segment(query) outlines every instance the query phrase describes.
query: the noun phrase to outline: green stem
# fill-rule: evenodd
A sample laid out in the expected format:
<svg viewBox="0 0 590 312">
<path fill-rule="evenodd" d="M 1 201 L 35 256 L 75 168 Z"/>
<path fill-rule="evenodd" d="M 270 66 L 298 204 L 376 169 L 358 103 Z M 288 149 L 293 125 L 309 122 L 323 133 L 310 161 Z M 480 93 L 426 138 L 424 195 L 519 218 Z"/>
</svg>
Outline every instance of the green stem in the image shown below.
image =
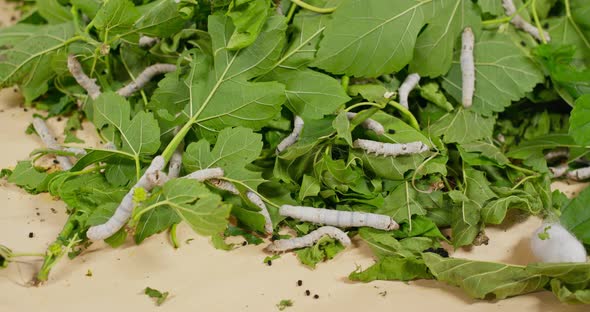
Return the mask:
<svg viewBox="0 0 590 312">
<path fill-rule="evenodd" d="M 411 112 L 407 109 L 398 103 L 394 101 L 389 101 L 388 104 L 392 106 L 400 112 L 402 116 L 406 118 L 408 123 L 414 128 L 419 131 L 420 131 L 420 127 L 418 122 Z"/>
<path fill-rule="evenodd" d="M 43 257 L 46 255 L 43 253 L 12 253 L 11 256 L 11 258 L 18 257 Z"/>
<path fill-rule="evenodd" d="M 89 34 L 90 30 L 94 27 L 94 23 L 95 19 L 94 19 L 89 22 L 89 23 L 86 27 L 84 31 L 85 33 Z"/>
<path fill-rule="evenodd" d="M 342 88 L 344 89 L 345 93 L 347 93 L 348 88 L 350 80 L 350 77 L 345 75 L 346 76 L 342 76 L 341 81 Z"/>
<path fill-rule="evenodd" d="M 565 0 L 566 15 L 569 20 L 570 20 L 571 24 L 582 40 L 588 49 L 589 47 L 590 49 L 590 43 L 586 37 L 586 36 L 581 30 L 573 19 L 572 17 L 570 4 L 570 0 Z"/>
<path fill-rule="evenodd" d="M 532 0 L 532 12 L 535 24 L 539 32 L 539 34 L 541 38 L 542 43 L 546 44 L 547 42 L 547 40 L 545 36 L 545 33 L 540 22 L 536 8 L 536 0 Z"/>
<path fill-rule="evenodd" d="M 321 14 L 334 12 L 336 9 L 336 7 L 325 8 L 321 8 L 308 4 L 301 0 L 292 0 L 290 1 L 300 7 L 316 13 L 321 13 Z"/>
<path fill-rule="evenodd" d="M 287 14 L 286 18 L 286 22 L 289 23 L 293 17 L 294 14 L 297 7 L 298 6 L 292 3 Z"/>
<path fill-rule="evenodd" d="M 423 169 L 425 165 L 437 156 L 440 154 L 437 152 L 436 152 L 421 163 L 414 171 L 411 182 L 413 188 L 417 191 L 421 193 L 430 193 L 429 191 L 419 190 L 415 184 L 416 177 L 419 171 Z"/>
<path fill-rule="evenodd" d="M 38 284 L 47 281 L 51 270 L 58 262 L 62 257 L 73 245 L 76 241 L 77 233 L 70 239 L 68 245 L 64 246 L 64 242 L 68 240 L 68 238 L 71 234 L 74 229 L 73 216 L 70 216 L 64 227 L 58 236 L 54 243 L 49 246 L 46 253 L 44 257 L 44 261 L 40 269 L 35 278 L 35 283 Z"/>
<path fill-rule="evenodd" d="M 534 174 L 536 175 L 531 175 L 524 178 L 519 181 L 515 186 L 511 188 L 511 190 L 515 190 L 516 189 L 525 182 L 530 179 L 538 178 L 542 176 L 539 174 Z"/>
<path fill-rule="evenodd" d="M 537 175 L 538 173 L 534 171 L 524 168 L 514 165 L 510 163 L 506 165 L 511 168 L 526 174 L 531 175 Z"/>
<path fill-rule="evenodd" d="M 177 237 L 177 227 L 178 223 L 174 223 L 170 228 L 169 231 L 170 236 L 170 240 L 172 244 L 175 249 L 178 249 L 180 245 L 179 244 Z"/>
<path fill-rule="evenodd" d="M 280 208 L 280 205 L 277 204 L 271 201 L 259 193 L 254 189 L 247 185 L 241 181 L 225 177 L 220 178 L 223 180 L 225 180 L 231 182 L 235 184 L 239 184 L 246 188 L 250 191 L 254 193 L 259 196 L 262 200 L 275 207 Z"/>
<path fill-rule="evenodd" d="M 383 105 L 371 102 L 359 102 L 361 103 L 357 103 L 346 108 L 344 111 L 348 112 L 353 109 L 359 107 L 366 106 L 370 106 L 377 107 L 381 109 L 383 108 Z"/>
<path fill-rule="evenodd" d="M 71 8 L 70 12 L 71 12 L 73 19 L 74 26 L 76 31 L 76 33 L 82 33 L 82 31 L 80 25 L 80 19 L 77 8 L 73 5 Z"/>
<path fill-rule="evenodd" d="M 449 192 L 450 191 L 452 190 L 452 189 L 449 182 L 448 181 L 447 177 L 446 176 L 446 175 L 441 174 L 441 176 L 445 185 L 445 186 Z"/>
</svg>

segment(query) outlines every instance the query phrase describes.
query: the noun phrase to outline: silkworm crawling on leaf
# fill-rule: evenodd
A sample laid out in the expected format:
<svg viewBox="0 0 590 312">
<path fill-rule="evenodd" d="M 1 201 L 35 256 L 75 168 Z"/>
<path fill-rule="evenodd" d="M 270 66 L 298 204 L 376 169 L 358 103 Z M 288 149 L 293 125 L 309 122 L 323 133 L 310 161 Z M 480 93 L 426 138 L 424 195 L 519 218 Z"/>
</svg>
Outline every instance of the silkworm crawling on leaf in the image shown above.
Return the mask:
<svg viewBox="0 0 590 312">
<path fill-rule="evenodd" d="M 183 151 L 182 144 L 175 150 L 170 159 L 168 171 L 168 177 L 171 178 L 176 178 L 179 176 L 181 168 L 182 162 L 182 149 Z"/>
<path fill-rule="evenodd" d="M 67 61 L 67 65 L 68 69 L 77 82 L 81 87 L 87 91 L 88 95 L 91 99 L 95 99 L 101 94 L 100 87 L 96 84 L 96 80 L 89 77 L 85 74 L 83 70 L 81 65 L 74 55 L 69 55 Z"/>
<path fill-rule="evenodd" d="M 404 106 L 407 110 L 409 107 L 408 102 L 408 98 L 409 94 L 418 84 L 420 80 L 420 75 L 416 73 L 412 73 L 406 77 L 404 81 L 399 88 L 399 97 L 400 105 Z"/>
<path fill-rule="evenodd" d="M 304 236 L 294 238 L 290 239 L 286 239 L 276 240 L 265 248 L 266 251 L 273 252 L 281 252 L 289 250 L 312 246 L 319 240 L 324 236 L 329 236 L 334 239 L 337 239 L 342 245 L 346 247 L 350 245 L 351 241 L 347 234 L 341 230 L 335 227 L 329 226 L 324 226 L 315 230 Z"/>
<path fill-rule="evenodd" d="M 418 154 L 429 150 L 428 146 L 423 143 L 419 141 L 407 143 L 402 143 L 394 144 L 362 139 L 358 139 L 353 142 L 353 148 L 359 148 L 364 150 L 368 153 L 374 153 L 378 155 L 387 156 L 400 156 L 405 155 Z"/>
<path fill-rule="evenodd" d="M 542 41 L 544 36 L 547 41 L 551 41 L 550 36 L 546 31 L 543 31 L 543 36 L 541 34 L 539 31 L 539 29 L 525 20 L 518 14 L 511 19 L 511 23 L 516 27 L 528 33 L 533 36 L 536 40 Z M 502 0 L 502 3 L 505 10 L 506 15 L 511 16 L 515 14 L 517 10 L 512 0 Z"/>
<path fill-rule="evenodd" d="M 390 217 L 385 215 L 363 212 L 342 211 L 329 209 L 317 208 L 300 206 L 282 205 L 279 210 L 279 214 L 282 216 L 290 217 L 298 220 L 312 222 L 312 223 L 329 225 L 341 227 L 359 227 L 364 226 L 384 230 L 394 230 L 399 228 L 399 225 Z"/>
<path fill-rule="evenodd" d="M 368 117 L 361 125 L 362 127 L 368 130 L 372 130 L 374 132 L 379 135 L 383 135 L 385 132 L 385 130 L 382 124 L 373 119 L 369 118 Z M 357 113 L 351 112 L 347 112 L 347 117 L 350 121 L 351 120 L 357 115 Z"/>
<path fill-rule="evenodd" d="M 576 237 L 558 223 L 544 223 L 541 227 L 534 232 L 531 238 L 531 249 L 538 260 L 548 263 L 565 262 L 587 262 L 587 254 L 584 246 Z"/>
<path fill-rule="evenodd" d="M 143 48 L 145 49 L 150 48 L 155 45 L 159 42 L 159 38 L 155 37 L 143 36 L 142 35 L 139 39 L 138 43 L 139 47 Z"/>
<path fill-rule="evenodd" d="M 158 75 L 167 73 L 172 72 L 176 70 L 176 65 L 170 64 L 155 64 L 148 67 L 138 75 L 134 81 L 123 87 L 116 92 L 123 97 L 128 97 L 145 86 L 154 77 Z"/>
<path fill-rule="evenodd" d="M 553 178 L 556 178 L 561 177 L 566 174 L 567 170 L 568 172 L 569 167 L 567 163 L 564 163 L 557 166 L 551 167 L 548 168 L 551 173 Z"/>
<path fill-rule="evenodd" d="M 223 177 L 224 173 L 223 169 L 217 167 L 215 168 L 210 168 L 198 170 L 191 173 L 185 176 L 184 177 L 184 178 L 193 179 L 201 182 L 212 179 L 217 179 Z"/>
<path fill-rule="evenodd" d="M 133 199 L 133 195 L 136 188 L 142 188 L 147 192 L 151 191 L 156 186 L 153 182 L 158 180 L 153 178 L 154 173 L 163 170 L 166 162 L 162 156 L 156 156 L 153 160 L 145 172 L 136 183 L 123 198 L 112 217 L 108 221 L 103 224 L 90 227 L 87 233 L 87 237 L 91 240 L 101 240 L 111 236 L 124 226 L 130 217 L 134 208 Z"/>
<path fill-rule="evenodd" d="M 266 233 L 271 234 L 273 233 L 273 224 L 270 215 L 266 206 L 263 201 L 256 193 L 249 191 L 247 193 L 247 198 L 253 203 L 261 209 L 260 214 L 264 217 L 265 221 L 265 227 L 264 225 L 265 231 Z"/>
<path fill-rule="evenodd" d="M 56 139 L 52 133 L 43 119 L 37 117 L 33 119 L 33 126 L 35 130 L 38 134 L 43 142 L 49 149 L 58 151 L 63 149 L 57 142 Z M 60 165 L 63 170 L 67 170 L 71 169 L 73 165 L 70 160 L 67 156 L 56 156 L 57 160 L 59 161 Z"/>
<path fill-rule="evenodd" d="M 160 186 L 164 185 L 167 181 L 169 181 L 171 177 L 169 176 L 164 172 L 160 170 L 156 170 L 158 171 L 154 171 L 147 174 L 148 183 L 152 184 L 155 188 L 155 186 Z"/>
<path fill-rule="evenodd" d="M 473 97 L 475 89 L 475 76 L 474 53 L 474 35 L 472 30 L 470 27 L 466 27 L 462 34 L 462 46 L 460 60 L 462 75 L 462 102 L 464 107 L 468 108 L 472 106 Z"/>
<path fill-rule="evenodd" d="M 234 184 L 228 181 L 217 179 L 209 179 L 208 182 L 216 188 L 226 191 L 235 195 L 239 195 L 240 194 L 238 189 L 236 188 Z"/>
<path fill-rule="evenodd" d="M 569 157 L 569 150 L 565 148 L 559 148 L 561 149 L 557 149 L 547 152 L 544 157 L 544 158 L 549 161 L 561 158 L 565 158 Z"/>
<path fill-rule="evenodd" d="M 292 133 L 280 142 L 276 149 L 277 154 L 281 152 L 290 146 L 296 143 L 300 135 L 304 125 L 304 122 L 302 118 L 298 116 L 295 116 L 294 121 L 294 125 Z"/>
<path fill-rule="evenodd" d="M 572 170 L 568 172 L 567 173 L 567 177 L 570 179 L 578 181 L 586 180 L 586 179 L 590 178 L 590 167 L 584 167 L 578 169 Z"/>
</svg>

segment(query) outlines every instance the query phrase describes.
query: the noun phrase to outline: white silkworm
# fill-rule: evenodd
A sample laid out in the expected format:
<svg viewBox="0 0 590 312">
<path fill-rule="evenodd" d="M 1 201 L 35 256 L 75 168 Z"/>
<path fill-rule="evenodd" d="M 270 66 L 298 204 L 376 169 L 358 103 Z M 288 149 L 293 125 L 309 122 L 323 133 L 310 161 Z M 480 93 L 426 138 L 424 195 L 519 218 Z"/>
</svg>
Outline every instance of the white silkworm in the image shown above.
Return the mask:
<svg viewBox="0 0 590 312">
<path fill-rule="evenodd" d="M 114 234 L 126 224 L 132 213 L 134 207 L 133 196 L 135 189 L 142 188 L 148 192 L 155 187 L 154 181 L 159 180 L 153 178 L 154 173 L 163 169 L 166 163 L 165 159 L 161 156 L 157 156 L 153 160 L 145 172 L 137 182 L 124 197 L 111 218 L 103 224 L 90 227 L 87 233 L 87 237 L 91 240 L 99 240 L 107 238 Z"/>
<path fill-rule="evenodd" d="M 370 118 L 367 118 L 361 125 L 362 127 L 366 129 L 371 130 L 377 134 L 378 135 L 383 135 L 385 132 L 385 130 L 382 124 L 381 124 L 375 120 Z M 351 112 L 347 112 L 347 117 L 350 121 L 351 120 L 357 115 L 357 113 Z"/>
<path fill-rule="evenodd" d="M 90 98 L 94 100 L 101 94 L 100 87 L 96 83 L 96 79 L 93 79 L 87 76 L 84 72 L 81 65 L 74 55 L 69 55 L 67 61 L 67 65 L 68 69 L 77 82 L 82 88 L 86 90 Z"/>
<path fill-rule="evenodd" d="M 159 42 L 159 38 L 146 36 L 141 36 L 138 43 L 140 48 L 150 48 L 155 45 Z"/>
<path fill-rule="evenodd" d="M 195 171 L 185 176 L 184 177 L 184 178 L 193 179 L 198 181 L 203 182 L 210 179 L 214 179 L 223 177 L 224 173 L 223 169 L 217 167 L 215 168 L 208 168 Z"/>
<path fill-rule="evenodd" d="M 170 64 L 155 64 L 146 68 L 138 75 L 134 81 L 123 87 L 116 92 L 123 97 L 128 97 L 145 86 L 154 77 L 158 75 L 167 73 L 172 72 L 176 70 L 176 65 Z"/>
<path fill-rule="evenodd" d="M 531 249 L 536 258 L 542 262 L 548 263 L 571 262 L 587 262 L 587 254 L 585 249 L 581 242 L 567 230 L 558 223 L 544 223 L 541 227 L 534 232 L 531 238 Z"/>
<path fill-rule="evenodd" d="M 556 178 L 561 177 L 566 174 L 567 170 L 568 172 L 569 167 L 567 163 L 564 163 L 557 166 L 547 168 L 549 169 L 551 173 L 553 178 Z"/>
<path fill-rule="evenodd" d="M 462 34 L 462 46 L 460 60 L 462 75 L 462 101 L 465 108 L 471 107 L 475 88 L 475 76 L 474 53 L 474 35 L 472 30 L 470 27 L 466 27 Z"/>
<path fill-rule="evenodd" d="M 76 147 L 67 147 L 62 150 L 73 153 L 78 156 L 83 156 L 87 154 L 86 150 L 82 148 Z"/>
<path fill-rule="evenodd" d="M 208 182 L 210 183 L 216 188 L 226 191 L 235 195 L 239 195 L 240 194 L 238 189 L 236 188 L 234 184 L 228 181 L 219 179 L 209 179 Z"/>
<path fill-rule="evenodd" d="M 364 226 L 384 230 L 394 230 L 399 228 L 399 225 L 390 217 L 385 215 L 363 212 L 341 211 L 337 210 L 298 206 L 284 205 L 279 208 L 280 215 L 304 221 L 321 224 L 343 227 L 359 227 Z"/>
<path fill-rule="evenodd" d="M 530 23 L 524 20 L 521 16 L 517 14 L 511 19 L 511 23 L 516 27 L 528 33 L 538 40 L 542 42 L 542 37 L 540 33 L 538 28 L 534 26 Z M 517 10 L 512 0 L 503 0 L 502 2 L 505 10 L 506 15 L 511 16 L 515 14 Z M 551 41 L 550 36 L 546 31 L 542 31 L 547 41 Z"/>
<path fill-rule="evenodd" d="M 547 152 L 544 157 L 544 158 L 549 161 L 561 158 L 565 158 L 569 157 L 569 150 L 565 148 L 559 148 L 561 149 L 557 149 Z"/>
<path fill-rule="evenodd" d="M 351 241 L 347 234 L 341 230 L 335 227 L 329 226 L 323 226 L 313 231 L 308 234 L 303 236 L 290 239 L 286 239 L 276 240 L 264 249 L 270 252 L 281 252 L 289 250 L 312 246 L 325 235 L 330 236 L 331 238 L 339 240 L 342 245 L 346 247 L 351 245 Z"/>
<path fill-rule="evenodd" d="M 298 116 L 295 116 L 294 121 L 294 125 L 292 133 L 280 142 L 276 149 L 277 154 L 281 152 L 290 146 L 296 143 L 302 131 L 304 124 L 304 122 L 302 118 Z"/>
<path fill-rule="evenodd" d="M 404 81 L 399 88 L 398 92 L 399 96 L 400 105 L 404 106 L 407 110 L 409 107 L 408 102 L 408 98 L 409 94 L 418 84 L 420 80 L 420 75 L 416 73 L 411 73 L 413 74 L 408 75 Z"/>
<path fill-rule="evenodd" d="M 266 233 L 271 234 L 273 233 L 273 224 L 270 215 L 266 206 L 263 201 L 256 193 L 249 191 L 247 193 L 247 198 L 253 203 L 261 209 L 260 214 L 264 217 L 265 221 L 265 225 L 264 228 Z"/>
<path fill-rule="evenodd" d="M 171 178 L 176 178 L 179 176 L 181 168 L 182 162 L 182 155 L 183 149 L 182 144 L 180 144 L 173 154 L 170 159 L 168 171 L 168 177 Z"/>
<path fill-rule="evenodd" d="M 33 120 L 33 126 L 35 130 L 40 137 L 43 142 L 49 149 L 59 151 L 63 148 L 58 144 L 56 139 L 51 132 L 47 126 L 47 125 L 43 119 L 36 117 Z M 73 165 L 70 160 L 67 156 L 56 156 L 57 160 L 58 160 L 60 165 L 63 170 L 67 170 L 71 169 Z"/>
<path fill-rule="evenodd" d="M 577 181 L 581 181 L 590 178 L 590 167 L 584 167 L 578 169 L 572 170 L 567 173 L 567 177 L 570 179 Z"/>
<path fill-rule="evenodd" d="M 149 183 L 153 185 L 154 187 L 156 186 L 160 186 L 164 185 L 167 181 L 169 181 L 171 177 L 170 178 L 167 174 L 160 170 L 159 170 L 148 173 L 147 176 L 146 174 Z"/>
<path fill-rule="evenodd" d="M 400 156 L 405 155 L 418 154 L 429 150 L 427 145 L 419 141 L 414 142 L 397 144 L 380 142 L 376 141 L 362 139 L 358 139 L 353 142 L 353 148 L 359 148 L 364 150 L 368 153 L 374 153 L 378 155 L 387 156 Z"/>
</svg>

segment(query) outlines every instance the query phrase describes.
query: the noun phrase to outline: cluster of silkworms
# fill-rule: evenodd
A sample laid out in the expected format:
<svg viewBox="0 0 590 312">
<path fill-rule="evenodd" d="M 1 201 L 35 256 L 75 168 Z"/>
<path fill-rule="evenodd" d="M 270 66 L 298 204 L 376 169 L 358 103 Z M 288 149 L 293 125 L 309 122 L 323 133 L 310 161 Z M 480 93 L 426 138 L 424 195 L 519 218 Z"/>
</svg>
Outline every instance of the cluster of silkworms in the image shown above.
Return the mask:
<svg viewBox="0 0 590 312">
<path fill-rule="evenodd" d="M 377 155 L 386 156 L 393 156 L 393 157 L 405 155 L 418 154 L 429 150 L 428 146 L 422 142 L 418 141 L 414 142 L 394 144 L 362 139 L 358 139 L 353 142 L 353 147 L 365 150 L 368 153 L 373 153 Z"/>
</svg>

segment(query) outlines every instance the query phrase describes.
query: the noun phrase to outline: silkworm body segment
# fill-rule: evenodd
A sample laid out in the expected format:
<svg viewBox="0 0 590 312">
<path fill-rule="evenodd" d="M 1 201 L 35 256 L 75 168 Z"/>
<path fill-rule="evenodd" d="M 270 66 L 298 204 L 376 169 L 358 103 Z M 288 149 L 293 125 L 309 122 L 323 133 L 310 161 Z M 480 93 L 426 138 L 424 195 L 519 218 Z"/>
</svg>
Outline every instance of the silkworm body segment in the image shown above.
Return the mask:
<svg viewBox="0 0 590 312">
<path fill-rule="evenodd" d="M 353 148 L 359 148 L 364 150 L 368 153 L 373 153 L 378 155 L 387 156 L 398 156 L 414 154 L 418 154 L 429 150 L 428 146 L 422 142 L 418 141 L 414 142 L 397 144 L 374 141 L 361 139 L 358 139 L 353 142 Z"/>
<path fill-rule="evenodd" d="M 379 135 L 383 135 L 385 132 L 385 130 L 382 124 L 370 118 L 367 118 L 361 125 L 362 127 L 368 130 L 372 130 L 374 132 Z M 351 112 L 347 112 L 347 117 L 350 121 L 351 120 L 357 115 L 357 113 Z"/>
<path fill-rule="evenodd" d="M 202 182 L 210 179 L 214 179 L 223 177 L 224 173 L 223 169 L 219 168 L 206 168 L 208 169 L 203 169 L 195 171 L 185 176 L 184 177 L 184 178 L 193 179 Z"/>
<path fill-rule="evenodd" d="M 416 73 L 411 73 L 413 74 L 408 75 L 402 84 L 399 88 L 399 97 L 400 105 L 404 106 L 407 110 L 409 107 L 408 102 L 408 98 L 409 94 L 418 84 L 420 80 L 420 75 Z"/>
<path fill-rule="evenodd" d="M 304 122 L 302 118 L 298 116 L 295 116 L 294 120 L 294 124 L 292 133 L 280 142 L 276 149 L 277 154 L 282 152 L 284 150 L 290 146 L 296 143 L 302 131 L 304 124 Z"/>
<path fill-rule="evenodd" d="M 281 206 L 279 211 L 280 215 L 314 223 L 342 227 L 360 227 L 364 226 L 384 230 L 394 230 L 399 228 L 399 225 L 390 217 L 386 215 L 362 212 L 343 211 L 328 209 L 308 207 L 298 206 L 285 205 Z"/>
<path fill-rule="evenodd" d="M 315 230 L 304 236 L 298 237 L 291 239 L 283 239 L 274 241 L 273 243 L 266 247 L 266 250 L 272 252 L 280 252 L 299 248 L 308 247 L 313 245 L 324 236 L 327 235 L 334 239 L 337 239 L 342 245 L 346 247 L 350 245 L 351 241 L 349 237 L 341 230 L 335 227 L 329 226 L 324 226 Z"/>
<path fill-rule="evenodd" d="M 474 53 L 474 35 L 471 27 L 464 28 L 462 35 L 462 46 L 460 60 L 462 75 L 462 101 L 465 108 L 471 107 L 475 88 L 475 76 Z"/>
</svg>

